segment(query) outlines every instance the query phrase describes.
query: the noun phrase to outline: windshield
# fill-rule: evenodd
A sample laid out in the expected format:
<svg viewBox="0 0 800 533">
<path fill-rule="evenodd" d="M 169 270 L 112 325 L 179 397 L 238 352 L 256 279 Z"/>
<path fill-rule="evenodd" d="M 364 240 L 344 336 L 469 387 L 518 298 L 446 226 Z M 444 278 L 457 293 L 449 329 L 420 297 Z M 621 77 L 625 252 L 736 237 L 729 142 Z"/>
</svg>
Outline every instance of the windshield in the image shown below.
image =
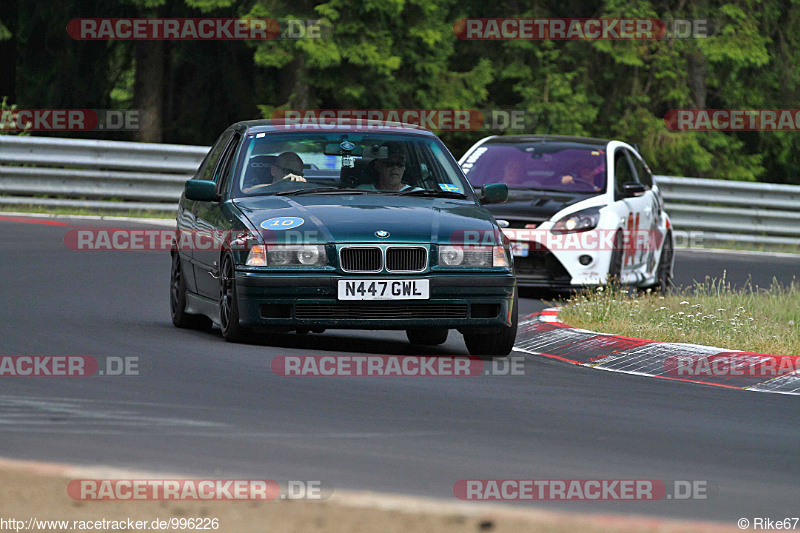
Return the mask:
<svg viewBox="0 0 800 533">
<path fill-rule="evenodd" d="M 240 198 L 264 195 L 331 194 L 346 192 L 352 194 L 410 194 L 462 198 L 475 198 L 454 160 L 437 139 L 416 135 L 352 132 L 310 133 L 299 132 L 295 133 L 262 133 L 248 136 L 240 153 L 242 160 L 234 180 L 233 197 Z"/>
<path fill-rule="evenodd" d="M 463 170 L 473 187 L 478 187 L 488 183 L 504 182 L 511 188 L 537 189 L 570 192 L 600 192 L 605 190 L 606 182 L 606 155 L 603 147 L 582 145 L 575 143 L 538 142 L 506 144 L 492 143 L 485 144 L 477 148 L 462 165 Z"/>
</svg>

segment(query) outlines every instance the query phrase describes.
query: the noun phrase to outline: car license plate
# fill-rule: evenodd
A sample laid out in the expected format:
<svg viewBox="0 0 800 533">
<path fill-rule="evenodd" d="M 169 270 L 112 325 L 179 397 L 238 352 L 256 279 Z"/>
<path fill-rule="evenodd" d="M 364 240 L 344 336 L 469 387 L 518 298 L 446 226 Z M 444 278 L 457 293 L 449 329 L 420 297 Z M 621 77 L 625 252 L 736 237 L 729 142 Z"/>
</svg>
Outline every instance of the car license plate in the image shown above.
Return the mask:
<svg viewBox="0 0 800 533">
<path fill-rule="evenodd" d="M 516 242 L 512 242 L 511 245 L 512 254 L 516 257 L 527 257 L 529 254 L 529 243 Z"/>
<path fill-rule="evenodd" d="M 356 280 L 338 280 L 338 300 L 398 300 L 429 299 L 429 280 L 391 280 L 360 279 Z"/>
</svg>

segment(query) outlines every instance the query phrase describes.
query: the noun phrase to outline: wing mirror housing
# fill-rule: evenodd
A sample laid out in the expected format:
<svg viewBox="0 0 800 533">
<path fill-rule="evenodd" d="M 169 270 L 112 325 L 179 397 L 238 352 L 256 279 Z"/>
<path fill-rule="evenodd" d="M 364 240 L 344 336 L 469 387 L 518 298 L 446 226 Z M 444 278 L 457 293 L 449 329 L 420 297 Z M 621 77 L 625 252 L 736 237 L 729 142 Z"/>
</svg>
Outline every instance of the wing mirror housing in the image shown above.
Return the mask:
<svg viewBox="0 0 800 533">
<path fill-rule="evenodd" d="M 623 185 L 622 190 L 624 198 L 630 198 L 639 197 L 643 195 L 646 191 L 645 187 L 641 183 L 635 182 L 628 182 Z"/>
<path fill-rule="evenodd" d="M 219 200 L 216 191 L 216 183 L 205 180 L 197 180 L 193 179 L 186 181 L 184 189 L 185 197 L 190 200 L 208 202 Z"/>
<path fill-rule="evenodd" d="M 504 183 L 491 183 L 483 186 L 481 195 L 479 199 L 481 204 L 492 204 L 505 202 L 508 198 L 508 186 Z"/>
</svg>

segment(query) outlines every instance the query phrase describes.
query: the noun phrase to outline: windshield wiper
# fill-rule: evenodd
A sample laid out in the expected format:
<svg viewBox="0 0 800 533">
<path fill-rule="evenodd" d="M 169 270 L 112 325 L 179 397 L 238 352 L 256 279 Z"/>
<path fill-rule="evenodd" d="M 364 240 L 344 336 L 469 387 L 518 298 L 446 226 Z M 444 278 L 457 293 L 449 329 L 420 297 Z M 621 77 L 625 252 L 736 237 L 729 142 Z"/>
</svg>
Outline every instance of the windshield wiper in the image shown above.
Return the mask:
<svg viewBox="0 0 800 533">
<path fill-rule="evenodd" d="M 530 191 L 543 192 L 552 192 L 565 194 L 584 193 L 592 193 L 595 191 L 591 191 L 576 189 L 569 190 L 565 189 L 542 188 L 540 187 L 509 187 L 509 189 Z"/>
<path fill-rule="evenodd" d="M 277 192 L 275 195 L 296 195 L 322 193 L 331 193 L 352 194 L 356 193 L 361 194 L 372 194 L 377 192 L 363 189 L 330 187 L 316 187 L 318 188 L 302 189 L 298 189 L 294 190 Z"/>
<path fill-rule="evenodd" d="M 421 190 L 414 190 L 395 193 L 399 195 L 430 196 L 453 198 L 468 198 L 465 194 L 459 192 L 438 190 L 431 190 L 423 189 Z"/>
<path fill-rule="evenodd" d="M 566 193 L 571 192 L 564 189 L 543 188 L 541 187 L 509 187 L 509 189 L 543 192 L 549 192 Z"/>
</svg>

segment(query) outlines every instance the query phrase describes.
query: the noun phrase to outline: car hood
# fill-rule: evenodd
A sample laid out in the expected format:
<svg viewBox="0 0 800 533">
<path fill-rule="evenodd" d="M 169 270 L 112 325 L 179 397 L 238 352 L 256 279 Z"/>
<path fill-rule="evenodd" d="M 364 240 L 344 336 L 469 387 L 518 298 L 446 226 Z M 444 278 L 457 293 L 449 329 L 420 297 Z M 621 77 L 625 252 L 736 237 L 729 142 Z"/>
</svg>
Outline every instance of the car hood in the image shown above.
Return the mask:
<svg viewBox="0 0 800 533">
<path fill-rule="evenodd" d="M 502 219 L 523 220 L 540 223 L 548 220 L 560 211 L 567 207 L 597 195 L 596 193 L 556 192 L 521 189 L 510 189 L 508 202 L 488 206 L 488 208 L 496 218 Z"/>
<path fill-rule="evenodd" d="M 484 207 L 470 201 L 443 198 L 405 197 L 386 195 L 336 195 L 266 196 L 234 200 L 235 204 L 254 227 L 258 228 L 266 242 L 344 243 L 387 242 L 398 243 L 439 243 L 462 242 L 466 231 L 480 231 L 483 244 L 497 243 L 501 237 L 493 217 Z M 275 231 L 262 228 L 262 222 L 279 217 L 302 219 L 302 224 L 287 230 Z M 382 230 L 389 233 L 389 237 L 379 238 L 375 233 Z"/>
</svg>

